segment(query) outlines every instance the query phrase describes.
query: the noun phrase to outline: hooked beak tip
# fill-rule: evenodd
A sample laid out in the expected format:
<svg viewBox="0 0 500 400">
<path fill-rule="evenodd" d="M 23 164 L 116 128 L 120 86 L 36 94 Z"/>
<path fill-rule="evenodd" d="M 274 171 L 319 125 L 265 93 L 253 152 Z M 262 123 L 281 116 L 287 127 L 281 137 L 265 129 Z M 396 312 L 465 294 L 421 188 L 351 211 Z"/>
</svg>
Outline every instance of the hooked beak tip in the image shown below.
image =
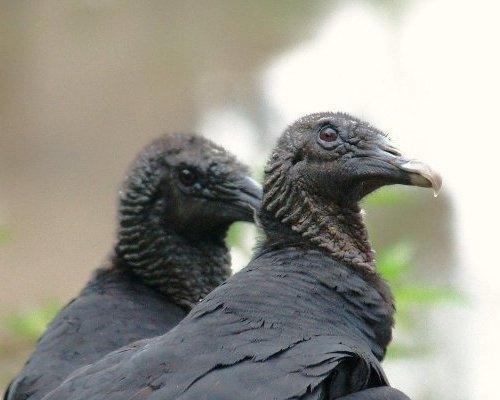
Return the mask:
<svg viewBox="0 0 500 400">
<path fill-rule="evenodd" d="M 426 164 L 422 162 L 414 160 L 410 160 L 399 167 L 405 171 L 410 173 L 410 181 L 412 185 L 424 187 L 432 187 L 434 193 L 434 197 L 437 197 L 442 187 L 442 179 L 441 175 Z"/>
</svg>

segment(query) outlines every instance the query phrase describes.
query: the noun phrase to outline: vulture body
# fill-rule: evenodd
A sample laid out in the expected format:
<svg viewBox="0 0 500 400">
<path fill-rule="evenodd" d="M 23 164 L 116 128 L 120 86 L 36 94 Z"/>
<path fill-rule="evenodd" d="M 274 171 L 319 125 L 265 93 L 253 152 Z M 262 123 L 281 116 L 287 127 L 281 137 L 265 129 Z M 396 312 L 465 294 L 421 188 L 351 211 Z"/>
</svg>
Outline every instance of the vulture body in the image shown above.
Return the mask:
<svg viewBox="0 0 500 400">
<path fill-rule="evenodd" d="M 390 334 L 386 329 L 376 333 L 365 321 L 386 321 L 390 329 L 391 308 L 385 305 L 379 306 L 382 297 L 358 276 L 315 249 L 306 251 L 291 246 L 269 253 L 259 253 L 250 264 L 209 295 L 169 334 L 135 343 L 110 354 L 93 365 L 82 368 L 59 388 L 48 395 L 46 399 L 104 399 L 108 400 L 135 399 L 207 399 L 227 400 L 274 399 L 313 399 L 334 398 L 372 386 L 388 385 L 377 358 L 381 356 Z M 369 305 L 366 315 L 359 315 L 356 311 Z M 349 286 L 338 280 L 343 277 L 351 281 Z M 378 343 L 377 336 L 384 338 Z"/>
<path fill-rule="evenodd" d="M 296 399 L 408 399 L 405 395 L 389 386 L 380 364 L 391 337 L 394 307 L 390 290 L 377 273 L 358 203 L 362 197 L 381 186 L 395 183 L 438 188 L 440 179 L 428 166 L 405 159 L 376 128 L 346 114 L 322 113 L 307 116 L 292 124 L 281 137 L 266 168 L 263 203 L 259 217 L 265 235 L 248 266 L 225 282 L 201 301 L 178 326 L 165 335 L 136 342 L 110 354 L 93 364 L 79 369 L 57 388 L 46 396 L 45 400 L 129 399 L 184 400 L 215 399 L 219 400 Z"/>
<path fill-rule="evenodd" d="M 182 320 L 192 306 L 230 275 L 230 259 L 224 239 L 229 225 L 236 220 L 253 221 L 254 209 L 260 205 L 261 187 L 248 177 L 248 170 L 222 148 L 203 138 L 192 135 L 178 134 L 159 138 L 143 151 L 132 166 L 120 192 L 118 237 L 114 252 L 107 266 L 98 270 L 79 295 L 58 314 L 38 342 L 35 350 L 23 369 L 11 384 L 4 400 L 39 399 L 57 386 L 74 370 L 96 361 L 108 353 L 132 342 L 166 333 Z"/>
<path fill-rule="evenodd" d="M 184 309 L 167 300 L 164 295 L 139 282 L 128 274 L 118 270 L 99 269 L 79 295 L 63 308 L 51 323 L 46 331 L 37 343 L 36 349 L 22 370 L 10 385 L 4 400 L 39 399 L 63 381 L 69 373 L 80 367 L 94 362 L 111 351 L 137 340 L 162 334 L 174 327 L 187 314 Z"/>
</svg>

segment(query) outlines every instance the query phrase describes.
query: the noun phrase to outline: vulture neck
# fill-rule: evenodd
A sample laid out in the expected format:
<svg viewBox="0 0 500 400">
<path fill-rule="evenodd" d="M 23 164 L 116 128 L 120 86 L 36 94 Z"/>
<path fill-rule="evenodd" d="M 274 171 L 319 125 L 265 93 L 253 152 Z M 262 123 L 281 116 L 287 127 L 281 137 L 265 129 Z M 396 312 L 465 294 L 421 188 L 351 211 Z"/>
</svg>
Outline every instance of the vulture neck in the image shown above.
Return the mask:
<svg viewBox="0 0 500 400">
<path fill-rule="evenodd" d="M 266 238 L 260 245 L 261 252 L 276 251 L 287 248 L 293 247 L 298 250 L 302 249 L 306 251 L 315 250 L 321 250 L 330 258 L 340 263 L 351 270 L 369 284 L 376 289 L 387 304 L 392 310 L 394 301 L 390 289 L 377 272 L 374 263 L 373 254 L 359 208 L 354 208 L 333 209 L 331 214 L 326 215 L 316 210 L 300 212 L 301 218 L 298 223 L 293 223 L 285 217 L 280 219 L 276 215 L 262 207 L 259 216 L 259 221 L 266 233 Z M 302 203 L 307 204 L 307 200 Z M 309 221 L 305 223 L 300 221 Z"/>
<path fill-rule="evenodd" d="M 206 236 L 188 237 L 177 232 L 168 221 L 165 210 L 169 210 L 169 199 L 160 190 L 161 176 L 157 173 L 162 169 L 149 167 L 135 172 L 133 181 L 127 183 L 122 191 L 119 206 L 119 218 L 118 241 L 115 247 L 115 258 L 117 267 L 137 277 L 145 284 L 165 295 L 174 303 L 188 310 L 211 291 L 226 280 L 230 275 L 230 256 L 224 239 L 225 232 L 216 232 Z"/>
<path fill-rule="evenodd" d="M 260 222 L 266 234 L 266 238 L 260 246 L 260 254 L 272 253 L 274 257 L 279 257 L 279 253 L 285 252 L 289 263 L 296 258 L 305 257 L 305 263 L 300 266 L 301 273 L 310 274 L 314 264 L 314 254 L 320 251 L 329 259 L 336 262 L 323 262 L 315 284 L 322 286 L 327 282 L 332 291 L 332 298 L 342 295 L 348 309 L 350 303 L 359 305 L 351 311 L 353 315 L 363 321 L 363 334 L 372 345 L 373 351 L 381 359 L 391 338 L 393 322 L 394 302 L 390 289 L 375 269 L 373 254 L 369 241 L 367 232 L 358 203 L 342 206 L 326 202 L 323 198 L 304 192 L 299 186 L 285 185 L 286 173 L 273 174 L 267 171 L 262 208 L 259 215 Z M 359 277 L 363 279 L 365 290 L 355 290 Z M 380 295 L 375 297 L 369 293 L 374 290 Z M 353 274 L 345 274 L 345 269 L 349 270 Z M 308 260 L 313 264 L 307 265 Z M 312 298 L 315 292 L 311 291 Z"/>
<path fill-rule="evenodd" d="M 340 206 L 322 198 L 300 189 L 300 185 L 293 185 L 288 183 L 286 178 L 287 168 L 277 168 L 274 172 L 271 167 L 266 176 L 262 211 L 260 217 L 270 243 L 276 244 L 280 242 L 286 243 L 299 241 L 302 246 L 323 249 L 333 258 L 357 270 L 375 272 L 373 253 L 359 206 L 356 202 Z"/>
</svg>

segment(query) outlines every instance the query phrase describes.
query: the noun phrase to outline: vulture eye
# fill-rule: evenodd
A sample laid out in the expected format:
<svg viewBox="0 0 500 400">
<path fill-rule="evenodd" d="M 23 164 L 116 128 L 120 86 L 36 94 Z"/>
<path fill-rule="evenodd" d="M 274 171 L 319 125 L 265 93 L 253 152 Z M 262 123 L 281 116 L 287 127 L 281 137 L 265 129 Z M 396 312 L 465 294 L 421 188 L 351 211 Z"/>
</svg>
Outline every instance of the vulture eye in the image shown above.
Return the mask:
<svg viewBox="0 0 500 400">
<path fill-rule="evenodd" d="M 330 149 L 334 146 L 334 142 L 337 140 L 338 136 L 338 130 L 330 125 L 326 126 L 322 127 L 319 132 L 318 140 L 319 144 L 328 149 Z"/>
<path fill-rule="evenodd" d="M 198 180 L 198 176 L 197 172 L 191 169 L 185 168 L 184 168 L 179 171 L 179 179 L 181 183 L 185 186 L 190 186 L 194 185 L 197 181 Z"/>
</svg>

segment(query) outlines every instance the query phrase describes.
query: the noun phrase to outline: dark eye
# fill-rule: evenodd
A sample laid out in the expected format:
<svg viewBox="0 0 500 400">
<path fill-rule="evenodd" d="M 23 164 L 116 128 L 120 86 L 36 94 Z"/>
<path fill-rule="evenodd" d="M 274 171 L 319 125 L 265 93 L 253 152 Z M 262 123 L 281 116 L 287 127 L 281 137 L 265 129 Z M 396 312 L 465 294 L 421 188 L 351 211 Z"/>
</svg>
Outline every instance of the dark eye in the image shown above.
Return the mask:
<svg viewBox="0 0 500 400">
<path fill-rule="evenodd" d="M 186 168 L 184 168 L 179 171 L 179 179 L 181 183 L 185 186 L 191 186 L 195 184 L 197 182 L 198 178 L 198 174 L 194 170 Z"/>
<path fill-rule="evenodd" d="M 319 143 L 324 147 L 328 148 L 332 148 L 333 146 L 333 142 L 335 142 L 336 141 L 338 137 L 338 133 L 337 129 L 330 125 L 325 126 L 320 129 L 319 133 Z"/>
</svg>

